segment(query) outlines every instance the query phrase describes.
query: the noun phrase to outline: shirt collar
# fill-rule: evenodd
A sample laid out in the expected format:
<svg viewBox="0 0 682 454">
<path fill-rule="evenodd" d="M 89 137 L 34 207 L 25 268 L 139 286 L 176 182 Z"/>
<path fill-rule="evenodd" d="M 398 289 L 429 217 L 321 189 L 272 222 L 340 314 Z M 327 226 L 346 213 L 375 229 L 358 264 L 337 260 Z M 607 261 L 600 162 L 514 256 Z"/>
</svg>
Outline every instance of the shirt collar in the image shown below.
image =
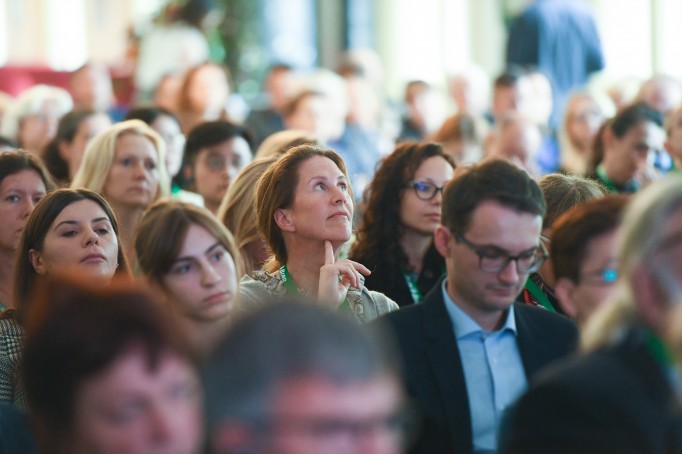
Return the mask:
<svg viewBox="0 0 682 454">
<path fill-rule="evenodd" d="M 471 334 L 479 332 L 484 332 L 480 325 L 467 314 L 455 303 L 449 295 L 446 288 L 447 279 L 443 279 L 441 288 L 446 309 L 453 325 L 454 331 L 457 339 L 460 339 Z M 515 320 L 515 313 L 512 306 L 507 312 L 506 322 L 498 332 L 509 331 L 516 336 L 517 332 Z"/>
</svg>

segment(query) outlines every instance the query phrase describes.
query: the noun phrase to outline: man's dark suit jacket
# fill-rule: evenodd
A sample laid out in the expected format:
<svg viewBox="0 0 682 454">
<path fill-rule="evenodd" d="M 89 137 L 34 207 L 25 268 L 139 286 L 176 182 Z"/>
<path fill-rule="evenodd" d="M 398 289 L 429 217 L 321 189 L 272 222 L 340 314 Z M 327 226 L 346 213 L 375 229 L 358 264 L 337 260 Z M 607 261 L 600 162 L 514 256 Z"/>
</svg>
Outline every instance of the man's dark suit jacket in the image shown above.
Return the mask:
<svg viewBox="0 0 682 454">
<path fill-rule="evenodd" d="M 472 431 L 468 397 L 464 374 L 451 320 L 445 307 L 440 283 L 425 298 L 421 304 L 401 309 L 383 316 L 378 323 L 388 323 L 394 330 L 404 362 L 406 390 L 416 406 L 422 417 L 421 434 L 409 453 L 432 454 L 466 454 L 472 452 Z M 542 309 L 515 303 L 514 307 L 517 330 L 517 341 L 524 368 L 529 381 L 536 372 L 546 365 L 571 353 L 577 344 L 577 328 L 569 319 Z"/>
<path fill-rule="evenodd" d="M 543 372 L 511 411 L 500 441 L 503 453 L 624 453 L 682 453 L 682 422 L 679 405 L 663 370 L 648 350 L 644 336 L 634 333 L 615 346 L 599 350 L 552 367 Z"/>
</svg>

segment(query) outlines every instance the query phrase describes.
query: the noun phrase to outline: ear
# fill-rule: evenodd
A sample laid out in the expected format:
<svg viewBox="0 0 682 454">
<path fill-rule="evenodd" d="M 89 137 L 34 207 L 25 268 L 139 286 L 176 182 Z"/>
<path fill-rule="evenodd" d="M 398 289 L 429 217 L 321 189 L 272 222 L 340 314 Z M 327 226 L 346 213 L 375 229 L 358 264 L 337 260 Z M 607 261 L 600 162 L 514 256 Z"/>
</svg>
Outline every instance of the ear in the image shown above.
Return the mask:
<svg viewBox="0 0 682 454">
<path fill-rule="evenodd" d="M 577 305 L 573 296 L 576 284 L 568 278 L 562 277 L 555 282 L 554 292 L 559 301 L 560 306 L 569 317 L 574 318 L 576 317 L 577 309 Z"/>
<path fill-rule="evenodd" d="M 39 253 L 36 250 L 32 249 L 28 251 L 30 263 L 38 275 L 43 275 L 46 273 L 46 269 L 41 257 Z"/>
<path fill-rule="evenodd" d="M 294 232 L 296 231 L 291 214 L 290 210 L 281 208 L 275 209 L 274 219 L 278 226 L 282 231 L 289 232 Z"/>
<path fill-rule="evenodd" d="M 440 254 L 445 258 L 450 257 L 451 253 L 450 239 L 452 235 L 448 228 L 440 224 L 436 229 L 434 233 L 434 245 Z"/>
</svg>

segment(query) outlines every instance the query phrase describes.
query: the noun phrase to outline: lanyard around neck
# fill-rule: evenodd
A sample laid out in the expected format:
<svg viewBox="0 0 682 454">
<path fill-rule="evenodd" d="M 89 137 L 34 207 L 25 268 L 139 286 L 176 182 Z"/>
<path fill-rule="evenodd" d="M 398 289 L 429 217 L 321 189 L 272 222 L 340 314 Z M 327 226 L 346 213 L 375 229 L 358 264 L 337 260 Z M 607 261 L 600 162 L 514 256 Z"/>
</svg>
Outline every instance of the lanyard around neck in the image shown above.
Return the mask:
<svg viewBox="0 0 682 454">
<path fill-rule="evenodd" d="M 529 277 L 526 282 L 526 288 L 536 299 L 541 305 L 552 312 L 556 312 L 556 310 L 549 300 L 547 296 L 537 284 Z"/>
<path fill-rule="evenodd" d="M 406 271 L 403 271 L 403 275 L 409 290 L 412 299 L 414 304 L 418 304 L 423 298 L 423 294 L 418 287 L 417 282 L 411 274 Z"/>
<path fill-rule="evenodd" d="M 284 265 L 279 268 L 279 273 L 284 287 L 288 295 L 293 296 L 298 296 L 300 292 L 294 283 L 289 273 L 286 265 Z M 339 311 L 344 312 L 351 312 L 350 306 L 347 297 L 338 308 Z"/>
</svg>

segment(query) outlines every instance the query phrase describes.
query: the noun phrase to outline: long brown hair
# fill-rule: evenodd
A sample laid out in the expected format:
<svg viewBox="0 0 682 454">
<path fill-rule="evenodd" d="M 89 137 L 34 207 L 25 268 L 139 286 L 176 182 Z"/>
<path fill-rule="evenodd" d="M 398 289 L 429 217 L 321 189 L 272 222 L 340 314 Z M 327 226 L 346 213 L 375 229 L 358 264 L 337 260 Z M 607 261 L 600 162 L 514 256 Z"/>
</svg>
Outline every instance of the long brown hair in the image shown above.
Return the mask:
<svg viewBox="0 0 682 454">
<path fill-rule="evenodd" d="M 454 168 L 455 164 L 452 157 L 444 152 L 441 145 L 437 143 L 406 142 L 401 144 L 389 155 L 384 158 L 367 190 L 369 195 L 356 241 L 351 249 L 350 256 L 356 261 L 374 266 L 380 263 L 391 263 L 401 267 L 407 265 L 407 257 L 397 241 L 403 235 L 403 228 L 400 218 L 401 201 L 403 192 L 421 164 L 428 158 L 437 156 L 441 157 Z"/>
</svg>

